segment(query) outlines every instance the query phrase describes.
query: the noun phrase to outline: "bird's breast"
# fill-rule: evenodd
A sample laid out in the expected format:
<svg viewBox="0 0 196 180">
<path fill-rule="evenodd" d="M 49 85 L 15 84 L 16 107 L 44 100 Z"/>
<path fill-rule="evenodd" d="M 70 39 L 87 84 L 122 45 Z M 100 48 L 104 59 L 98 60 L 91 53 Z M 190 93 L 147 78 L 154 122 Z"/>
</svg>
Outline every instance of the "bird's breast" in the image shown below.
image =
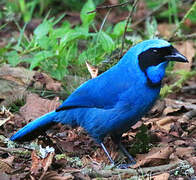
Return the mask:
<svg viewBox="0 0 196 180">
<path fill-rule="evenodd" d="M 113 129 L 116 129 L 120 134 L 125 132 L 131 128 L 136 122 L 140 120 L 142 116 L 143 116 L 151 109 L 159 95 L 160 89 L 160 87 L 156 88 L 152 88 L 147 86 L 148 85 L 143 84 L 143 86 L 139 85 L 133 86 L 135 88 L 130 88 L 127 92 L 123 94 L 120 98 L 119 104 L 116 106 L 116 110 L 118 113 L 115 124 Z"/>
</svg>

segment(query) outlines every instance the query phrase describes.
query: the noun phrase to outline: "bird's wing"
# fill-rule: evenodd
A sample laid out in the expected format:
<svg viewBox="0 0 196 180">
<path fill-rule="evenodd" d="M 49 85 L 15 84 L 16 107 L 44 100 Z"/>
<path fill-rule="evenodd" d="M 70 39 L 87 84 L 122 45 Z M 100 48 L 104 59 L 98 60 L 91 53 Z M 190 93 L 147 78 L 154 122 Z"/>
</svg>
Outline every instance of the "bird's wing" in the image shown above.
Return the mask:
<svg viewBox="0 0 196 180">
<path fill-rule="evenodd" d="M 55 110 L 58 111 L 68 109 L 70 109 L 80 107 L 99 108 L 108 109 L 113 107 L 118 101 L 119 95 L 127 89 L 130 85 L 126 79 L 123 80 L 123 79 L 122 75 L 118 74 L 123 71 L 119 71 L 121 72 L 115 71 L 110 71 L 110 70 L 95 78 L 90 80 L 83 84 L 79 87 Z"/>
</svg>

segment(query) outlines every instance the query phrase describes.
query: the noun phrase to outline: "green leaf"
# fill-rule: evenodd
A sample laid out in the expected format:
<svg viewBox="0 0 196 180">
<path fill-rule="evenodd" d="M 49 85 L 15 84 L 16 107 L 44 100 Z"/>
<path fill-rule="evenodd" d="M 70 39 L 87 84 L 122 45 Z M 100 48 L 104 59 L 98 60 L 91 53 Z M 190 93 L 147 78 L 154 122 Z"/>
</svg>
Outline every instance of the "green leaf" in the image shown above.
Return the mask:
<svg viewBox="0 0 196 180">
<path fill-rule="evenodd" d="M 30 70 L 32 70 L 36 67 L 39 66 L 40 62 L 47 59 L 48 58 L 54 56 L 53 53 L 52 53 L 49 51 L 42 51 L 40 52 L 39 52 L 36 54 L 35 55 L 32 59 L 31 61 Z"/>
<path fill-rule="evenodd" d="M 88 61 L 94 64 L 95 62 L 96 64 L 103 60 L 104 55 L 105 55 L 102 48 L 100 43 L 98 43 L 93 46 L 89 46 L 88 44 L 87 48 L 88 46 L 88 49 L 83 51 L 83 52 L 79 54 L 78 60 L 78 64 L 82 64 L 86 61 Z"/>
<path fill-rule="evenodd" d="M 76 40 L 83 39 L 87 38 L 89 35 L 86 31 L 82 31 L 81 29 L 81 31 L 77 30 L 70 30 L 70 31 L 65 34 L 65 35 L 60 41 L 61 46 L 66 46 L 68 42 Z"/>
<path fill-rule="evenodd" d="M 71 30 L 71 26 L 69 22 L 67 21 L 65 21 L 61 26 L 57 28 L 52 30 L 49 35 L 51 38 L 63 38 L 61 37 L 65 36 L 66 33 Z"/>
<path fill-rule="evenodd" d="M 8 63 L 13 66 L 15 66 L 20 63 L 20 58 L 17 52 L 18 51 L 12 51 L 8 53 L 7 54 Z"/>
<path fill-rule="evenodd" d="M 92 21 L 93 21 L 96 14 L 97 13 L 87 13 L 94 10 L 95 8 L 94 2 L 92 0 L 88 0 L 84 5 L 81 11 L 80 16 L 80 17 L 82 21 L 83 26 L 89 26 Z"/>
<path fill-rule="evenodd" d="M 51 72 L 52 77 L 56 78 L 58 80 L 62 80 L 64 76 L 67 72 L 67 68 L 63 66 L 59 66 L 55 69 L 56 70 Z"/>
<path fill-rule="evenodd" d="M 37 27 L 34 31 L 34 33 L 37 39 L 41 38 L 46 35 L 47 35 L 52 26 L 52 25 L 49 21 L 45 21 Z"/>
<path fill-rule="evenodd" d="M 155 18 L 149 19 L 151 18 L 147 18 L 146 23 L 146 34 L 149 39 L 155 38 L 156 37 L 157 27 L 157 22 Z"/>
<path fill-rule="evenodd" d="M 46 49 L 50 48 L 49 47 L 49 43 L 50 41 L 48 37 L 47 36 L 44 36 L 40 37 L 38 40 L 37 38 L 37 42 L 41 48 Z"/>
<path fill-rule="evenodd" d="M 99 32 L 99 42 L 101 43 L 102 47 L 105 51 L 106 52 L 110 53 L 110 52 L 114 50 L 115 46 L 115 44 L 111 37 L 104 32 Z"/>
<path fill-rule="evenodd" d="M 125 31 L 126 21 L 122 21 L 122 22 L 117 23 L 114 27 L 112 35 L 115 37 L 119 37 L 123 35 L 124 31 Z"/>
</svg>

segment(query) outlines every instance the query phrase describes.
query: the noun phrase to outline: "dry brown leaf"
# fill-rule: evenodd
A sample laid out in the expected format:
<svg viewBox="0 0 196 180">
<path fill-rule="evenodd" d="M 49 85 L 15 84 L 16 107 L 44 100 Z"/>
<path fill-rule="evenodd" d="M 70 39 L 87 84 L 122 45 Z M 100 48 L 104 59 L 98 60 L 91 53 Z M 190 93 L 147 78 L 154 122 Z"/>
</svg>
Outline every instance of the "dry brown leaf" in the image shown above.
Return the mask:
<svg viewBox="0 0 196 180">
<path fill-rule="evenodd" d="M 157 100 L 155 104 L 148 114 L 149 114 L 153 117 L 156 117 L 162 114 L 162 113 L 165 108 L 165 101 L 163 100 Z"/>
<path fill-rule="evenodd" d="M 5 159 L 0 159 L 0 172 L 2 173 L 6 172 L 4 173 L 10 173 L 12 169 L 12 165 L 14 158 L 14 156 L 11 156 Z"/>
<path fill-rule="evenodd" d="M 43 159 L 42 165 L 44 170 L 45 173 L 49 167 L 52 163 L 53 158 L 55 154 L 54 152 L 50 152 L 47 157 Z"/>
<path fill-rule="evenodd" d="M 115 5 L 118 4 L 118 0 L 109 0 L 109 2 L 111 5 Z"/>
<path fill-rule="evenodd" d="M 155 166 L 162 165 L 168 162 L 169 158 L 169 157 L 174 150 L 172 147 L 165 147 L 157 148 L 159 147 L 155 147 L 147 154 L 142 154 L 138 155 L 137 161 L 136 165 L 133 166 L 133 168 L 137 168 L 141 166 Z"/>
<path fill-rule="evenodd" d="M 177 146 L 187 146 L 188 145 L 187 141 L 181 140 L 177 140 L 173 143 Z"/>
<path fill-rule="evenodd" d="M 49 172 L 47 172 L 42 178 L 42 180 L 70 180 L 74 179 L 74 176 L 70 173 L 66 173 L 62 176 L 57 174 L 57 172 L 51 171 Z"/>
<path fill-rule="evenodd" d="M 98 68 L 93 66 L 90 64 L 88 63 L 90 62 L 85 61 L 87 68 L 90 73 L 92 78 L 94 78 L 98 76 Z"/>
<path fill-rule="evenodd" d="M 24 118 L 27 122 L 36 118 L 40 117 L 40 116 L 45 114 L 56 109 L 61 103 L 60 103 L 58 98 L 56 98 L 53 100 L 44 99 L 40 97 L 36 94 L 29 94 L 26 99 L 26 104 L 20 109 L 20 113 Z"/>
<path fill-rule="evenodd" d="M 175 154 L 180 158 L 186 158 L 190 157 L 193 152 L 195 152 L 194 147 L 177 147 L 175 150 Z"/>
<path fill-rule="evenodd" d="M 183 54 L 188 59 L 189 63 L 175 63 L 174 68 L 174 70 L 185 70 L 190 71 L 191 69 L 193 57 L 195 56 L 196 51 L 194 47 L 194 42 L 189 40 L 190 41 L 184 41 L 180 43 L 177 43 L 175 46 L 175 48 L 177 48 L 179 52 Z"/>
<path fill-rule="evenodd" d="M 182 109 L 180 108 L 182 107 L 176 108 L 169 106 L 165 108 L 163 112 L 163 115 L 170 115 L 168 114 L 172 115 L 170 114 L 178 112 Z"/>
<path fill-rule="evenodd" d="M 46 85 L 46 89 L 56 91 L 54 92 L 59 91 L 61 90 L 61 83 L 57 82 L 51 82 L 47 84 Z"/>
<path fill-rule="evenodd" d="M 184 108 L 188 110 L 196 109 L 196 105 L 191 103 L 177 100 L 166 98 L 165 97 L 166 107 L 171 106 L 173 108 Z"/>
<path fill-rule="evenodd" d="M 33 77 L 35 82 L 34 87 L 36 86 L 38 88 L 43 88 L 43 86 L 46 86 L 46 89 L 54 91 L 60 91 L 61 89 L 61 83 L 58 82 L 52 79 L 51 77 L 44 73 L 36 72 L 34 76 Z"/>
<path fill-rule="evenodd" d="M 18 99 L 22 99 L 26 94 L 26 89 L 32 81 L 34 73 L 33 71 L 30 71 L 20 67 L 14 68 L 7 65 L 3 65 L 5 66 L 0 67 L 0 97 L 1 103 L 0 105 L 4 105 L 6 106 L 12 103 L 16 100 Z"/>
<path fill-rule="evenodd" d="M 142 124 L 142 121 L 138 121 L 138 122 L 130 128 L 135 129 L 137 129 L 142 126 L 143 122 Z M 126 134 L 125 132 L 123 135 Z"/>
<path fill-rule="evenodd" d="M 148 14 L 148 12 L 149 12 L 145 1 L 138 1 L 137 7 L 137 11 L 133 14 L 134 21 L 138 21 L 142 18 Z"/>
<path fill-rule="evenodd" d="M 173 24 L 162 23 L 158 24 L 158 30 L 159 34 L 163 37 L 167 37 L 166 38 L 170 37 L 172 33 L 175 29 L 176 26 Z"/>
<path fill-rule="evenodd" d="M 170 173 L 163 173 L 155 176 L 153 176 L 153 180 L 168 180 L 170 175 L 168 174 Z"/>
<path fill-rule="evenodd" d="M 99 162 L 109 163 L 109 161 L 103 150 L 103 149 L 98 148 L 93 154 L 92 157 L 93 160 L 94 158 L 94 161 Z M 112 158 L 113 159 L 114 159 L 119 155 L 117 151 L 116 152 L 116 148 L 112 143 L 110 146 L 106 145 L 107 147 L 107 149 Z"/>
<path fill-rule="evenodd" d="M 36 153 L 36 151 L 32 151 L 31 157 L 32 159 L 31 174 L 37 175 L 35 174 L 37 174 L 42 170 L 43 170 L 43 174 L 47 172 L 45 171 L 47 171 L 49 166 L 51 165 L 54 155 L 54 153 L 52 152 L 49 153 L 46 158 L 43 159 L 39 157 Z"/>
<path fill-rule="evenodd" d="M 190 157 L 187 159 L 190 163 L 194 169 L 196 173 L 196 157 L 194 156 L 195 157 Z"/>
<path fill-rule="evenodd" d="M 37 157 L 36 151 L 32 151 L 31 157 L 32 161 L 31 172 L 31 174 L 35 174 L 34 175 L 38 174 L 39 170 L 42 169 L 42 164 L 40 163 L 41 159 L 38 155 Z"/>
<path fill-rule="evenodd" d="M 3 125 L 13 117 L 14 117 L 12 113 L 3 106 L 0 111 L 0 127 Z"/>
<path fill-rule="evenodd" d="M 169 132 L 171 128 L 171 124 L 172 126 L 175 120 L 176 122 L 177 118 L 178 117 L 172 116 L 166 116 L 168 117 L 164 117 L 157 121 L 156 123 L 158 126 L 158 127 L 163 129 L 167 131 L 168 132 Z"/>
<path fill-rule="evenodd" d="M 35 72 L 34 71 L 30 71 L 22 67 L 10 67 L 9 65 L 5 65 L 0 68 L 0 78 L 5 80 L 12 81 L 12 82 L 22 86 L 26 86 L 29 85 L 33 78 Z"/>
</svg>

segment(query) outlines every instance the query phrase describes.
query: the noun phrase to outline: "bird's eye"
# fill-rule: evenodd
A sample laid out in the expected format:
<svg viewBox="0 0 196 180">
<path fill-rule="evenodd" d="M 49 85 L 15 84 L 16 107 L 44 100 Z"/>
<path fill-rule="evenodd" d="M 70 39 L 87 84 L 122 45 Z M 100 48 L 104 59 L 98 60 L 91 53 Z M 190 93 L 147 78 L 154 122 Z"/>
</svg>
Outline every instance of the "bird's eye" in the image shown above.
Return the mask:
<svg viewBox="0 0 196 180">
<path fill-rule="evenodd" d="M 152 53 L 157 53 L 159 51 L 155 49 L 151 50 L 154 52 Z"/>
</svg>

